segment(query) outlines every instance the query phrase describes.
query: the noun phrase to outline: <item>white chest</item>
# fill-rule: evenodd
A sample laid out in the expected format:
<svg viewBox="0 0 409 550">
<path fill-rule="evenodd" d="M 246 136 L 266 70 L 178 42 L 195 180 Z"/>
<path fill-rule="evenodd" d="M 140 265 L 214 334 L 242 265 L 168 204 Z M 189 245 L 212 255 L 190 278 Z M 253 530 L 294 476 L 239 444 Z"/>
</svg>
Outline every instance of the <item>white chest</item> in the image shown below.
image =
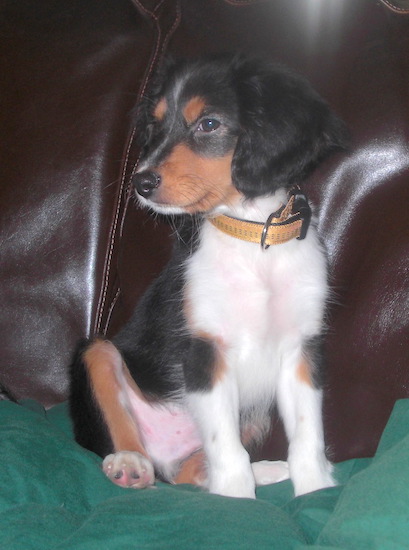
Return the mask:
<svg viewBox="0 0 409 550">
<path fill-rule="evenodd" d="M 282 363 L 285 354 L 301 348 L 303 341 L 321 332 L 324 307 L 327 294 L 326 263 L 313 228 L 310 229 L 306 239 L 302 241 L 295 240 L 263 250 L 257 244 L 244 242 L 223 234 L 209 223 L 205 223 L 200 246 L 187 264 L 188 283 L 186 291 L 189 307 L 189 323 L 194 332 L 207 334 L 222 344 L 228 368 L 234 370 L 240 386 L 252 384 L 261 392 L 267 380 L 275 377 Z"/>
</svg>

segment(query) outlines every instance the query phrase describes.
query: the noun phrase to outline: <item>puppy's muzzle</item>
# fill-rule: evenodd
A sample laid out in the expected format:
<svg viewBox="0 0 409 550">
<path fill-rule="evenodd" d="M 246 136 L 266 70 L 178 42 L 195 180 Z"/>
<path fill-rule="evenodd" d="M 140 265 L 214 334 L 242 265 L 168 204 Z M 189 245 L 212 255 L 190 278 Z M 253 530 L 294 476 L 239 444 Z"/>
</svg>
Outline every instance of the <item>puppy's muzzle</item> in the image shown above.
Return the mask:
<svg viewBox="0 0 409 550">
<path fill-rule="evenodd" d="M 139 195 L 147 199 L 151 198 L 155 190 L 160 186 L 161 180 L 160 175 L 152 171 L 144 171 L 136 174 L 132 179 L 133 184 L 134 184 Z"/>
</svg>

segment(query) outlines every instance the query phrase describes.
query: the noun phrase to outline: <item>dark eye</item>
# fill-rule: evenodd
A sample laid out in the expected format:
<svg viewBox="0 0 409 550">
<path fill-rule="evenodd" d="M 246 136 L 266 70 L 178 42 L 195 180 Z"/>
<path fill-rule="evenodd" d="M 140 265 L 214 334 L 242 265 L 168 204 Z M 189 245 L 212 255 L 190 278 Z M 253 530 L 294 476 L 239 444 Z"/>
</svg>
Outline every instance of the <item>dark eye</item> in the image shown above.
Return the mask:
<svg viewBox="0 0 409 550">
<path fill-rule="evenodd" d="M 216 119 L 208 118 L 204 118 L 200 123 L 197 129 L 200 131 L 207 133 L 213 132 L 219 128 L 221 123 Z"/>
</svg>

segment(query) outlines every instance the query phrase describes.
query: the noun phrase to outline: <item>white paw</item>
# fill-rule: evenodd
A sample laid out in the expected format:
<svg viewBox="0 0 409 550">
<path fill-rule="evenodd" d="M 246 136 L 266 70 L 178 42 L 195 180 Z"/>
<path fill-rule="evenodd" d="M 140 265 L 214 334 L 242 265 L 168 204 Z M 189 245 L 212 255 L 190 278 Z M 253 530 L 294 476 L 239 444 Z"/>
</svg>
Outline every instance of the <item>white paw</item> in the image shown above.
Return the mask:
<svg viewBox="0 0 409 550">
<path fill-rule="evenodd" d="M 225 496 L 239 498 L 248 498 L 255 499 L 255 485 L 254 476 L 250 467 L 250 463 L 243 468 L 244 469 L 232 471 L 232 468 L 215 473 L 209 474 L 209 492 Z"/>
<path fill-rule="evenodd" d="M 120 486 L 140 489 L 153 485 L 155 481 L 154 467 L 149 460 L 138 452 L 128 451 L 121 451 L 116 453 L 106 456 L 102 464 L 102 468 L 104 472 L 111 481 Z"/>
<path fill-rule="evenodd" d="M 279 482 L 286 480 L 290 478 L 288 463 L 284 461 L 269 461 L 265 460 L 257 462 L 251 464 L 252 468 L 255 479 L 256 485 L 259 486 L 267 485 Z"/>
<path fill-rule="evenodd" d="M 295 468 L 290 465 L 291 477 L 294 487 L 295 496 L 301 495 L 337 485 L 332 475 L 333 468 L 331 463 L 325 459 L 323 460 L 318 460 L 314 463 L 304 464 Z"/>
</svg>

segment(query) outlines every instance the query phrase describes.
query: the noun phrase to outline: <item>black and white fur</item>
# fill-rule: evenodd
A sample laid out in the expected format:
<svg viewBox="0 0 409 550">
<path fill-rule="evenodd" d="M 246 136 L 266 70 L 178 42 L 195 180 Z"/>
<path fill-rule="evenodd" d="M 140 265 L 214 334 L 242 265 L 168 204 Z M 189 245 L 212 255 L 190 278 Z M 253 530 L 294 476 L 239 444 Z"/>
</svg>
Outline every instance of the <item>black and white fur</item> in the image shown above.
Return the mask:
<svg viewBox="0 0 409 550">
<path fill-rule="evenodd" d="M 326 259 L 313 221 L 304 240 L 295 239 L 263 250 L 259 245 L 227 236 L 210 223 L 209 218 L 218 214 L 265 223 L 268 216 L 287 202 L 289 188 L 302 183 L 319 162 L 332 151 L 345 145 L 345 127 L 306 81 L 288 70 L 259 60 L 238 55 L 168 63 L 158 73 L 136 116 L 143 152 L 133 180 L 140 203 L 158 213 L 176 217 L 178 232 L 171 261 L 141 300 L 129 322 L 111 342 L 98 337 L 81 344 L 71 369 L 71 409 L 78 442 L 104 456 L 104 471 L 115 482 L 125 486 L 145 487 L 154 483 L 155 475 L 173 483 L 185 461 L 201 452 L 202 464 L 191 479 L 216 494 L 254 498 L 256 485 L 287 478 L 289 472 L 297 495 L 333 485 L 332 466 L 326 457 L 321 414 L 322 390 L 319 385 L 320 354 L 319 350 L 328 293 Z M 269 430 L 272 405 L 277 404 L 289 440 L 288 463 L 250 463 L 248 446 L 261 440 Z M 119 433 L 125 419 L 135 432 L 133 449 L 125 448 Z M 103 389 L 104 376 L 112 378 L 112 391 Z"/>
</svg>

